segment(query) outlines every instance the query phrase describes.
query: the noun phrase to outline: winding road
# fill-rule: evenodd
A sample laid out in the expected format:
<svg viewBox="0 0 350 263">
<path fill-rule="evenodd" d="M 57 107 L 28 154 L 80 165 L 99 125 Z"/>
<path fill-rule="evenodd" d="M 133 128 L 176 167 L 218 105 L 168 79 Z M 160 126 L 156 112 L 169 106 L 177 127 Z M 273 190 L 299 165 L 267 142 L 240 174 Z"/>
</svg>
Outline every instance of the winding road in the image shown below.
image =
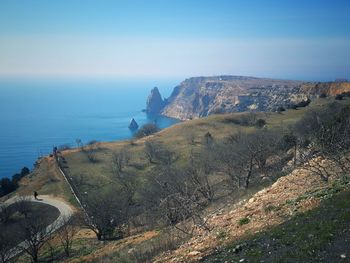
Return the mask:
<svg viewBox="0 0 350 263">
<path fill-rule="evenodd" d="M 51 224 L 46 227 L 47 234 L 48 233 L 52 233 L 60 228 L 67 220 L 69 218 L 73 215 L 74 212 L 70 205 L 69 205 L 65 202 L 52 196 L 46 195 L 41 195 L 40 194 L 39 199 L 36 199 L 32 196 L 22 196 L 20 197 L 16 196 L 12 198 L 11 198 L 4 202 L 5 205 L 8 206 L 16 202 L 16 201 L 23 200 L 24 197 L 27 201 L 45 204 L 52 206 L 58 209 L 60 214 L 58 218 Z M 22 252 L 24 245 L 25 247 L 25 242 L 22 242 L 15 248 L 11 251 L 11 258 L 16 256 Z"/>
</svg>

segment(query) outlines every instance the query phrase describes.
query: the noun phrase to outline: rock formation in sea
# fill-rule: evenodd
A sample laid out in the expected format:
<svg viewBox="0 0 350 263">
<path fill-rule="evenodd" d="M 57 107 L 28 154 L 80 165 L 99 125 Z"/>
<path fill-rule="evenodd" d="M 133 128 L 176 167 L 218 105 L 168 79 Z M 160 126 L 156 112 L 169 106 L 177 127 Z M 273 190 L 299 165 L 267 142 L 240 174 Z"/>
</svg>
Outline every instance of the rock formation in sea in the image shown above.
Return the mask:
<svg viewBox="0 0 350 263">
<path fill-rule="evenodd" d="M 151 91 L 150 95 L 148 97 L 146 105 L 146 111 L 147 113 L 152 115 L 156 115 L 160 114 L 165 104 L 157 87 L 154 87 Z"/>
<path fill-rule="evenodd" d="M 134 130 L 138 129 L 139 126 L 133 117 L 132 120 L 130 122 L 129 127 L 128 125 L 129 129 Z"/>
</svg>

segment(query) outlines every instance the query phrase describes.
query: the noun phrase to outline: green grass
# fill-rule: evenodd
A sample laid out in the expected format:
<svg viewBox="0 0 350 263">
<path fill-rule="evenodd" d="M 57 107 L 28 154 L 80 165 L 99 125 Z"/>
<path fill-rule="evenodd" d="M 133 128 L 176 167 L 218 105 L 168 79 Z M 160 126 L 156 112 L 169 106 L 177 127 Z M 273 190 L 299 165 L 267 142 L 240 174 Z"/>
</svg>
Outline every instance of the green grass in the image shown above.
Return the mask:
<svg viewBox="0 0 350 263">
<path fill-rule="evenodd" d="M 346 191 L 340 191 L 335 193 L 329 190 L 328 196 L 318 208 L 304 213 L 300 213 L 287 222 L 257 234 L 249 236 L 239 242 L 236 242 L 220 250 L 217 253 L 206 258 L 203 262 L 237 262 L 241 259 L 245 259 L 245 262 L 341 262 L 340 254 L 348 252 L 350 247 L 349 242 L 344 242 L 348 237 L 344 236 L 350 225 L 350 197 L 349 184 Z"/>
</svg>

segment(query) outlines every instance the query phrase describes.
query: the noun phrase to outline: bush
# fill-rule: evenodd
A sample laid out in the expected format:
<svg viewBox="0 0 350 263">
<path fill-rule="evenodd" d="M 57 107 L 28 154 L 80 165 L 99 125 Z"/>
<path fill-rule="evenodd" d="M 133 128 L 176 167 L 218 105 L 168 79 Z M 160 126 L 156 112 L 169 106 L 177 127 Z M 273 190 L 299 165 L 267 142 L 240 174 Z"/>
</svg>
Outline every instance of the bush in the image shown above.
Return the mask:
<svg viewBox="0 0 350 263">
<path fill-rule="evenodd" d="M 262 128 L 266 125 L 266 121 L 263 119 L 258 119 L 255 124 L 258 128 Z"/>
<path fill-rule="evenodd" d="M 280 113 L 281 112 L 285 111 L 285 108 L 281 106 L 279 106 L 276 111 Z"/>
<path fill-rule="evenodd" d="M 248 113 L 250 114 L 246 114 L 230 116 L 226 117 L 223 121 L 225 123 L 232 123 L 237 125 L 246 126 L 251 126 L 255 125 L 256 121 L 256 114 L 252 113 Z"/>
<path fill-rule="evenodd" d="M 298 107 L 305 107 L 309 105 L 311 101 L 310 99 L 305 100 L 307 101 L 302 101 L 295 105 Z"/>
<path fill-rule="evenodd" d="M 338 94 L 335 96 L 335 100 L 342 100 L 343 99 L 343 95 L 342 94 Z"/>
<path fill-rule="evenodd" d="M 238 224 L 241 226 L 249 223 L 250 221 L 250 219 L 246 217 L 239 219 Z"/>
<path fill-rule="evenodd" d="M 293 104 L 289 104 L 287 108 L 289 109 L 293 109 L 296 110 L 297 109 L 297 105 Z"/>
<path fill-rule="evenodd" d="M 155 133 L 159 131 L 159 129 L 157 125 L 153 123 L 149 123 L 144 125 L 139 129 L 135 135 L 136 138 L 140 138 L 148 136 Z"/>
</svg>

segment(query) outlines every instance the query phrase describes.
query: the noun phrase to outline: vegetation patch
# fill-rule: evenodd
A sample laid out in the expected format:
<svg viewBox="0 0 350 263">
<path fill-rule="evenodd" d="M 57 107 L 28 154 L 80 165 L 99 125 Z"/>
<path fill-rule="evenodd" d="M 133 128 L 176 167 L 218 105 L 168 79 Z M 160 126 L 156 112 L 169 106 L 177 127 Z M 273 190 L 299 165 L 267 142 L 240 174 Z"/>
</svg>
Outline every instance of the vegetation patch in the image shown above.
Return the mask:
<svg viewBox="0 0 350 263">
<path fill-rule="evenodd" d="M 238 224 L 241 226 L 249 223 L 250 221 L 250 219 L 246 217 L 245 217 L 243 218 L 242 218 L 238 220 Z"/>
</svg>

